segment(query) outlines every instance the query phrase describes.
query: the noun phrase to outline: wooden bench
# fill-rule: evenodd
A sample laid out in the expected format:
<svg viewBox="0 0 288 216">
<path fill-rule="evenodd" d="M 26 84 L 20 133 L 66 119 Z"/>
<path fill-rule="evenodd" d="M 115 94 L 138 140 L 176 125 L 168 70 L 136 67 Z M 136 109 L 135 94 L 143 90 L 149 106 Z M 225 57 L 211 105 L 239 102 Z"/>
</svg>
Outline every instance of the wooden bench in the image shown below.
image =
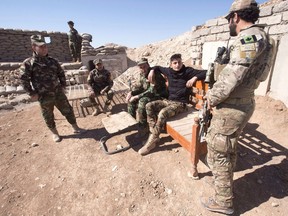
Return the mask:
<svg viewBox="0 0 288 216">
<path fill-rule="evenodd" d="M 67 94 L 68 101 L 72 102 L 71 103 L 72 108 L 77 110 L 78 114 L 78 116 L 80 116 L 80 112 L 79 109 L 80 109 L 83 116 L 85 117 L 85 113 L 83 107 L 80 106 L 80 100 L 83 99 L 87 98 L 89 94 L 88 93 L 88 88 L 87 84 L 78 84 L 76 85 L 71 85 L 66 87 L 67 92 L 66 96 Z"/>
<path fill-rule="evenodd" d="M 191 156 L 192 167 L 192 171 L 190 174 L 193 179 L 199 179 L 197 168 L 197 163 L 198 165 L 200 155 L 207 154 L 207 146 L 206 141 L 200 140 L 199 133 L 200 128 L 198 114 L 199 116 L 199 111 L 202 107 L 203 101 L 203 97 L 208 89 L 208 85 L 203 82 L 205 81 L 197 81 L 193 90 L 190 102 L 191 102 L 191 107 L 189 106 L 187 111 L 169 119 L 166 124 L 167 133 L 189 152 Z"/>
<path fill-rule="evenodd" d="M 89 94 L 88 88 L 88 84 L 79 84 L 75 85 L 67 86 L 66 89 L 67 90 L 66 95 L 68 99 L 71 103 L 72 108 L 77 111 L 79 118 L 81 115 L 86 118 L 85 110 L 88 115 L 94 111 L 94 108 L 91 104 L 89 107 L 91 112 L 89 114 L 89 110 L 88 107 L 83 107 L 80 102 L 83 98 L 88 100 Z M 112 89 L 114 91 L 114 95 L 112 100 L 111 102 L 111 106 L 119 104 L 126 104 L 125 97 L 126 99 L 127 89 L 122 90 L 118 90 L 116 91 Z M 100 111 L 103 111 L 105 106 L 106 96 L 104 95 L 97 95 L 95 98 L 96 102 L 99 106 Z"/>
</svg>

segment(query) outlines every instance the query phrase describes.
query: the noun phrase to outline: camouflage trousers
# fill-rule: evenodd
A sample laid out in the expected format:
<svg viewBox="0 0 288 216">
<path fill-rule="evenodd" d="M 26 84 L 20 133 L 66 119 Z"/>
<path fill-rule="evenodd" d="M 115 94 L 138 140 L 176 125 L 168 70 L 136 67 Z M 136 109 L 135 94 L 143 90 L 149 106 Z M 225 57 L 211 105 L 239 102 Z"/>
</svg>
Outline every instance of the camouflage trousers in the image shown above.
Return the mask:
<svg viewBox="0 0 288 216">
<path fill-rule="evenodd" d="M 56 92 L 51 92 L 44 95 L 41 95 L 38 100 L 40 104 L 42 115 L 45 121 L 48 128 L 52 129 L 56 127 L 54 119 L 54 106 L 57 106 L 56 107 L 67 120 L 70 124 L 74 124 L 76 123 L 76 119 L 74 114 L 73 109 L 68 100 L 65 94 L 62 89 L 61 89 Z"/>
<path fill-rule="evenodd" d="M 166 120 L 170 117 L 174 116 L 186 110 L 186 104 L 181 102 L 171 101 L 173 100 L 162 99 L 164 100 L 158 100 L 151 102 L 146 105 L 147 119 L 147 120 L 149 127 L 150 132 L 155 136 L 159 137 L 161 130 L 164 126 L 166 124 Z"/>
<path fill-rule="evenodd" d="M 215 200 L 218 205 L 226 207 L 233 207 L 233 171 L 236 165 L 237 147 L 239 137 L 243 129 L 254 112 L 255 107 L 255 103 L 252 98 L 250 104 L 225 104 L 223 103 L 217 106 L 213 113 L 213 117 L 211 121 L 211 124 L 208 130 L 206 138 L 208 150 L 207 159 L 208 164 L 212 172 L 214 178 Z"/>
<path fill-rule="evenodd" d="M 106 102 L 107 102 L 113 99 L 114 94 L 113 90 L 110 89 L 108 92 L 105 92 L 106 100 L 107 98 Z M 96 106 L 97 104 L 97 103 L 94 96 L 89 96 L 89 99 L 93 106 Z M 100 92 L 101 91 L 95 91 L 94 89 L 95 96 L 97 96 L 101 95 Z"/>
<path fill-rule="evenodd" d="M 127 108 L 129 114 L 136 119 L 136 115 L 137 115 L 139 124 L 139 126 L 144 128 L 145 127 L 147 126 L 147 121 L 146 104 L 148 103 L 155 100 L 159 100 L 161 98 L 159 97 L 152 97 L 154 98 L 147 97 L 143 97 L 138 100 L 133 101 L 128 103 Z"/>
<path fill-rule="evenodd" d="M 79 45 L 75 43 L 70 43 L 69 46 L 70 51 L 72 58 L 81 60 L 81 45 Z"/>
</svg>

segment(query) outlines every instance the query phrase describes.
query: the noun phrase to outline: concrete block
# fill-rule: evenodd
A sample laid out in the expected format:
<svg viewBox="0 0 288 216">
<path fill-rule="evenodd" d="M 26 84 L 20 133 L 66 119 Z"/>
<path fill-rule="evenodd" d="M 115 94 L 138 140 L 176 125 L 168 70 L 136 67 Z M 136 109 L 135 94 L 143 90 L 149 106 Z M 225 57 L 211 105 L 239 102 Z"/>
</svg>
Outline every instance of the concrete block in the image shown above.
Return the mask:
<svg viewBox="0 0 288 216">
<path fill-rule="evenodd" d="M 275 4 L 273 10 L 272 9 L 273 13 L 276 13 L 286 11 L 288 10 L 288 1 L 284 1 L 282 2 L 281 2 L 277 4 Z"/>
<path fill-rule="evenodd" d="M 205 42 L 208 41 L 216 41 L 216 34 L 211 34 L 205 37 Z"/>
<path fill-rule="evenodd" d="M 202 68 L 204 69 L 208 69 L 208 64 L 212 62 L 214 62 L 216 55 L 218 47 L 227 46 L 227 41 L 217 41 L 213 42 L 205 42 L 203 46 L 202 61 Z"/>
<path fill-rule="evenodd" d="M 269 34 L 278 34 L 287 33 L 288 31 L 288 24 L 284 24 L 282 25 L 275 25 L 270 27 L 269 30 Z"/>
<path fill-rule="evenodd" d="M 220 33 L 222 33 L 224 31 L 224 27 L 222 26 L 213 26 L 215 27 L 211 27 L 211 34 Z"/>
<path fill-rule="evenodd" d="M 287 21 L 288 19 L 288 11 L 286 12 L 284 12 L 283 15 L 282 19 L 285 21 Z"/>
<path fill-rule="evenodd" d="M 260 10 L 260 17 L 268 16 L 272 15 L 272 6 L 265 6 L 267 7 L 262 7 Z"/>
<path fill-rule="evenodd" d="M 287 85 L 288 81 L 287 66 L 287 60 L 288 40 L 288 33 L 281 38 L 280 43 L 278 47 L 278 50 L 274 67 L 272 80 L 271 81 L 270 96 L 274 98 L 274 99 L 278 99 L 282 101 L 287 107 L 288 105 L 288 96 Z"/>
<path fill-rule="evenodd" d="M 228 23 L 228 20 L 226 18 L 222 17 L 218 19 L 218 26 L 223 25 Z"/>
<path fill-rule="evenodd" d="M 230 38 L 230 34 L 226 32 L 227 33 L 221 33 L 216 35 L 216 40 L 219 41 L 226 41 Z"/>
<path fill-rule="evenodd" d="M 276 24 L 280 24 L 282 20 L 282 14 L 277 14 L 279 15 L 272 16 L 261 18 L 259 19 L 259 23 L 262 24 L 272 25 Z"/>
<path fill-rule="evenodd" d="M 202 58 L 201 57 L 201 53 L 199 52 L 192 52 L 191 54 L 191 58 L 196 59 Z"/>
<path fill-rule="evenodd" d="M 216 26 L 218 22 L 218 19 L 213 19 L 206 21 L 205 26 L 209 27 L 212 26 Z"/>
<path fill-rule="evenodd" d="M 204 36 L 210 34 L 211 32 L 210 33 L 211 29 L 209 28 L 204 28 L 200 29 L 196 31 L 200 36 Z"/>
</svg>

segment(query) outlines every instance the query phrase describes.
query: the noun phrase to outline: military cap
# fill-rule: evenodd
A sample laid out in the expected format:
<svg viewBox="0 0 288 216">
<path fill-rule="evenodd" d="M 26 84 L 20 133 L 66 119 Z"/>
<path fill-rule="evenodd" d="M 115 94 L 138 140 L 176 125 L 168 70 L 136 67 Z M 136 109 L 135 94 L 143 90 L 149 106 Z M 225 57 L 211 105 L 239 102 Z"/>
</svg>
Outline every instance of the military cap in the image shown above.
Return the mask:
<svg viewBox="0 0 288 216">
<path fill-rule="evenodd" d="M 102 59 L 96 59 L 93 61 L 94 65 L 96 65 L 100 63 L 102 64 Z"/>
<path fill-rule="evenodd" d="M 46 44 L 44 37 L 40 35 L 33 35 L 29 38 L 31 38 L 31 44 L 34 44 L 38 46 L 42 46 L 42 45 Z"/>
<path fill-rule="evenodd" d="M 233 12 L 234 12 L 244 9 L 250 8 L 254 6 L 254 8 L 257 4 L 255 0 L 235 0 L 232 4 L 230 8 L 229 13 L 227 16 L 225 16 L 226 19 L 229 18 L 230 14 Z"/>
<path fill-rule="evenodd" d="M 148 63 L 148 59 L 146 58 L 141 58 L 137 63 L 137 65 L 145 64 Z"/>
<path fill-rule="evenodd" d="M 69 21 L 66 23 L 73 25 L 74 25 L 74 22 L 73 21 Z"/>
</svg>

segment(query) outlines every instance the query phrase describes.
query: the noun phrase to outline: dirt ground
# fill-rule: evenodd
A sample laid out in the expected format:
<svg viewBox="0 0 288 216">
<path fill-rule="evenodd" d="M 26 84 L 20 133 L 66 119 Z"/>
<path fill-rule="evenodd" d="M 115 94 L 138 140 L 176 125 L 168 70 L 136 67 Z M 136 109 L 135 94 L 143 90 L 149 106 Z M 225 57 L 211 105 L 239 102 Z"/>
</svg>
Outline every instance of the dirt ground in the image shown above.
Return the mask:
<svg viewBox="0 0 288 216">
<path fill-rule="evenodd" d="M 96 117 L 90 116 L 77 118 L 78 125 L 88 130 L 84 135 L 73 135 L 71 127 L 59 112 L 55 111 L 58 130 L 63 137 L 62 141 L 56 144 L 51 140 L 51 136 L 42 119 L 37 102 L 24 107 L 20 106 L 12 111 L 0 112 L 0 215 L 80 215 L 104 215 L 111 216 L 115 215 L 160 216 L 196 216 L 217 215 L 207 211 L 201 206 L 200 197 L 212 195 L 213 190 L 204 180 L 211 174 L 206 166 L 200 160 L 199 164 L 200 180 L 193 180 L 186 175 L 191 166 L 188 152 L 170 138 L 167 134 L 163 134 L 160 145 L 150 154 L 143 157 L 136 152 L 141 146 L 142 140 L 136 140 L 136 132 L 133 128 L 128 132 L 113 137 L 106 143 L 111 147 L 119 144 L 124 147 L 129 144 L 134 146 L 126 151 L 110 155 L 105 154 L 98 140 L 108 134 L 100 121 L 105 116 L 104 112 Z M 281 215 L 287 215 L 288 196 L 288 164 L 287 160 L 288 134 L 288 111 L 282 103 L 266 97 L 257 97 L 257 108 L 252 118 L 243 132 L 240 141 L 237 168 L 234 175 L 235 215 L 259 215 L 264 216 Z M 112 113 L 118 112 L 126 106 L 121 106 L 112 108 Z"/>
</svg>

